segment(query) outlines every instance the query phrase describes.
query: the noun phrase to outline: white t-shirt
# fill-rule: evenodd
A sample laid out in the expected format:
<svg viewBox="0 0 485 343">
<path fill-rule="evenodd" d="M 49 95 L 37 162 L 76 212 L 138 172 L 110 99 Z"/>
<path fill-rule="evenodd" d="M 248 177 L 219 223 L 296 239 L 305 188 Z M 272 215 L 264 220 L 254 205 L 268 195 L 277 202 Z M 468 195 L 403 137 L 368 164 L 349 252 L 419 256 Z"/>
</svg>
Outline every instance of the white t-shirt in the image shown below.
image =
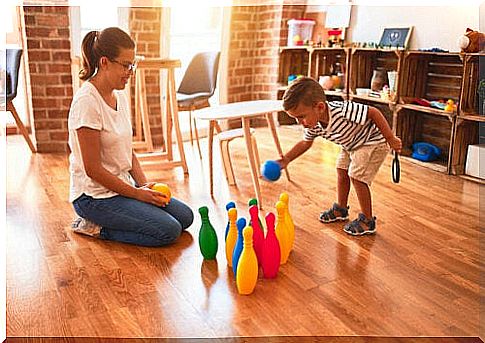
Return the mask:
<svg viewBox="0 0 485 343">
<path fill-rule="evenodd" d="M 91 128 L 100 131 L 100 154 L 102 166 L 111 173 L 127 183 L 134 184 L 129 172 L 132 168 L 132 130 L 130 110 L 124 91 L 115 91 L 117 102 L 117 109 L 115 110 L 106 103 L 93 84 L 89 81 L 84 83 L 74 96 L 71 106 L 68 120 L 70 155 L 70 190 L 69 201 L 72 202 L 84 193 L 95 198 L 108 198 L 118 194 L 109 190 L 92 179 L 85 172 L 76 129 L 83 127 Z"/>
</svg>

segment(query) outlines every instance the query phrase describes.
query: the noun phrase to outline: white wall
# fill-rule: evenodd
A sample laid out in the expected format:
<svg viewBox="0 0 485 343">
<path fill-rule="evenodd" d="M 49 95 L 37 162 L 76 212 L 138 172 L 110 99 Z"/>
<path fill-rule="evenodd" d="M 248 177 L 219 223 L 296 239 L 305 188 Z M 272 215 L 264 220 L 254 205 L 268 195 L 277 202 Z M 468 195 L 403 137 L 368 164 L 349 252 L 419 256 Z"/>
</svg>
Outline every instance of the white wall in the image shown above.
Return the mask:
<svg viewBox="0 0 485 343">
<path fill-rule="evenodd" d="M 480 26 L 479 31 L 484 32 L 485 30 L 485 1 L 481 3 L 479 11 L 479 16 Z"/>
<path fill-rule="evenodd" d="M 352 8 L 350 29 L 348 33 L 347 41 L 356 42 L 379 42 L 384 27 L 401 27 L 414 26 L 409 45 L 410 49 L 432 48 L 436 47 L 451 51 L 459 51 L 457 44 L 458 38 L 463 35 L 467 27 L 477 30 L 479 29 L 479 22 L 480 12 L 485 10 L 484 6 L 462 4 L 461 6 L 367 6 L 357 5 Z"/>
</svg>

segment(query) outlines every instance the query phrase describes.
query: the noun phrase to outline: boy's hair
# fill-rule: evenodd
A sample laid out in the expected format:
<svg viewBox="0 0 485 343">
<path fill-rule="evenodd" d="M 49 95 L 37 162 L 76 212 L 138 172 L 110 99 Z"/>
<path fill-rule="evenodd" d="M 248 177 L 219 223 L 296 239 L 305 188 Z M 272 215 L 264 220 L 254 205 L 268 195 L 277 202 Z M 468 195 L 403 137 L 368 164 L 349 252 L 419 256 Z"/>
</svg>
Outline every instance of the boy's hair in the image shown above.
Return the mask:
<svg viewBox="0 0 485 343">
<path fill-rule="evenodd" d="M 290 110 L 296 108 L 301 102 L 306 106 L 311 106 L 318 102 L 326 102 L 326 97 L 324 91 L 322 87 L 317 81 L 310 77 L 301 77 L 296 80 L 292 82 L 285 92 L 283 96 L 283 107 L 285 111 Z"/>
</svg>

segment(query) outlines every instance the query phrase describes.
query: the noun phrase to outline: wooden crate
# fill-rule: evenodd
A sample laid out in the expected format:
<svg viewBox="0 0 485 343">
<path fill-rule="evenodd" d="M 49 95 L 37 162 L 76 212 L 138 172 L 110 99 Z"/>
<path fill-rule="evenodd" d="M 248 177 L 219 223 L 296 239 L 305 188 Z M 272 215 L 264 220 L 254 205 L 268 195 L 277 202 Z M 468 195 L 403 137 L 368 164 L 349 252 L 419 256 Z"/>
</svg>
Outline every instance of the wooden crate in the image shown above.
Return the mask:
<svg viewBox="0 0 485 343">
<path fill-rule="evenodd" d="M 479 125 L 484 125 L 485 121 L 485 118 L 476 116 L 476 120 L 465 119 L 461 117 L 457 117 L 455 125 L 453 141 L 453 149 L 450 170 L 452 174 L 457 175 L 464 174 L 466 159 L 467 157 L 468 145 L 473 144 L 479 144 Z"/>
<path fill-rule="evenodd" d="M 453 136 L 453 130 L 456 116 L 441 116 L 430 113 L 417 110 L 401 105 L 397 105 L 396 111 L 394 113 L 394 125 L 393 129 L 397 136 L 402 139 L 403 147 L 402 155 L 407 156 L 411 156 L 413 143 L 418 142 L 426 142 L 431 143 L 439 147 L 442 152 L 440 159 L 432 162 L 422 162 L 412 159 L 417 163 L 438 171 L 449 173 L 450 167 L 450 160 Z"/>
<path fill-rule="evenodd" d="M 301 48 L 293 47 L 284 47 L 280 49 L 279 62 L 278 82 L 280 86 L 288 85 L 288 75 L 303 75 L 307 76 L 309 71 L 309 50 L 305 47 L 299 47 Z"/>
<path fill-rule="evenodd" d="M 347 99 L 348 78 L 349 48 L 313 48 L 310 53 L 310 61 L 309 76 L 318 81 L 320 76 L 331 75 L 337 63 L 339 63 L 341 67 L 341 72 L 344 74 L 343 79 L 344 84 L 340 87 L 340 90 L 329 90 L 325 92 L 329 100 L 338 100 Z"/>
<path fill-rule="evenodd" d="M 401 50 L 377 49 L 355 48 L 350 53 L 350 59 L 349 63 L 350 67 L 349 86 L 349 97 L 353 100 L 357 100 L 361 99 L 373 102 L 386 103 L 384 104 L 394 103 L 398 96 L 400 87 L 399 76 L 403 51 Z M 370 88 L 374 70 L 389 71 L 397 71 L 398 74 L 395 85 L 396 91 L 396 99 L 387 100 L 366 96 L 356 95 L 356 88 Z"/>
<path fill-rule="evenodd" d="M 423 98 L 431 101 L 446 100 L 451 99 L 458 103 L 460 96 L 463 73 L 463 64 L 458 53 L 440 53 L 413 51 L 409 51 L 404 53 L 402 68 L 399 76 L 400 92 L 399 102 L 402 104 L 413 104 L 415 98 Z M 431 109 L 430 113 L 439 113 Z M 421 105 L 420 107 L 427 108 Z"/>
<path fill-rule="evenodd" d="M 459 116 L 478 116 L 480 112 L 479 103 L 478 87 L 480 82 L 479 69 L 480 61 L 485 66 L 485 54 L 465 54 L 463 57 L 463 61 L 464 65 L 461 91 L 459 107 Z M 484 114 L 482 110 L 482 115 Z"/>
</svg>

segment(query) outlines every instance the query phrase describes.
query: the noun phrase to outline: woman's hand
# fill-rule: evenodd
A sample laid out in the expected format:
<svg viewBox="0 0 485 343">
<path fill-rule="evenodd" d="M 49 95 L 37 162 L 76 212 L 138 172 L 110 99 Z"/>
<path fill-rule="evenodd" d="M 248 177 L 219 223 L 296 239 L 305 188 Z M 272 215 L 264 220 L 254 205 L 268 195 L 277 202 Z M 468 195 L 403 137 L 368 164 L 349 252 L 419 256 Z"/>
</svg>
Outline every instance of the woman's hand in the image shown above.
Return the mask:
<svg viewBox="0 0 485 343">
<path fill-rule="evenodd" d="M 137 189 L 136 195 L 136 199 L 144 202 L 152 204 L 159 207 L 164 207 L 169 203 L 170 199 L 161 193 L 151 189 L 151 187 L 156 183 L 152 182 L 148 182 L 143 185 Z"/>
<path fill-rule="evenodd" d="M 402 143 L 401 139 L 396 136 L 393 136 L 392 138 L 388 140 L 388 142 L 391 148 L 392 149 L 398 153 L 400 154 L 402 149 Z"/>
</svg>

